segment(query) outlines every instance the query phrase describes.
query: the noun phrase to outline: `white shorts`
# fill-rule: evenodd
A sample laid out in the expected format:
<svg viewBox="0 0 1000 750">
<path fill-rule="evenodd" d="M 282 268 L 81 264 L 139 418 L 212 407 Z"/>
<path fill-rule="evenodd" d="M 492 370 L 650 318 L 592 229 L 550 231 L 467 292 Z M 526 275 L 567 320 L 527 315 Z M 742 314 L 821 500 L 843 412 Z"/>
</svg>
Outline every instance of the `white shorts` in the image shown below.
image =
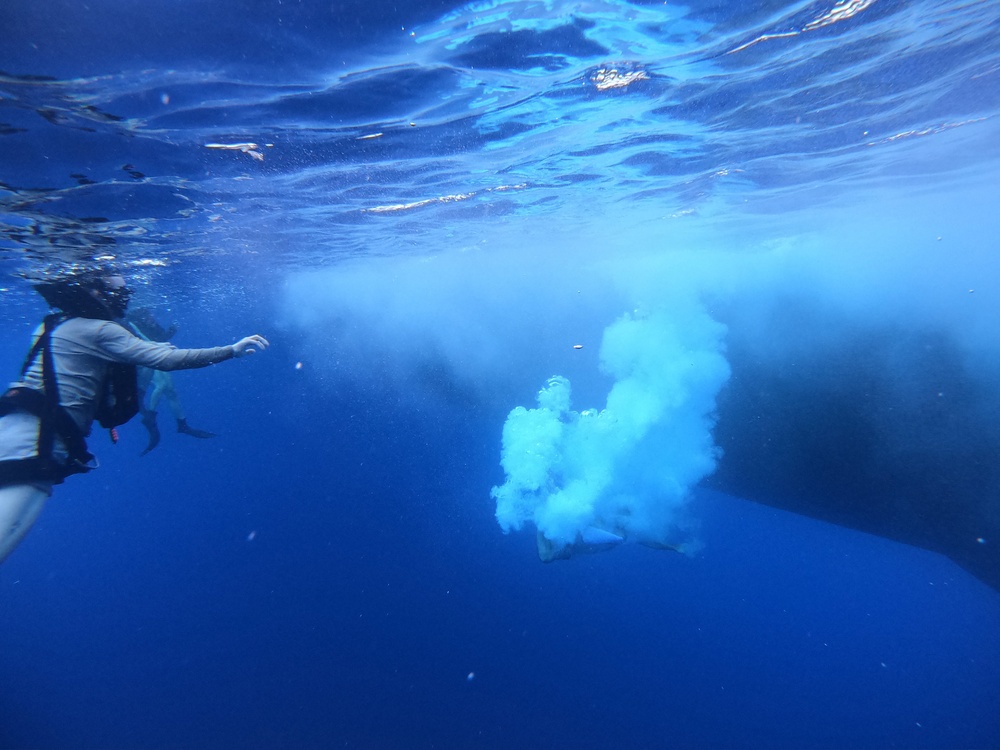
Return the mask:
<svg viewBox="0 0 1000 750">
<path fill-rule="evenodd" d="M 0 418 L 0 461 L 35 457 L 37 453 L 39 428 L 39 418 L 25 412 L 15 411 Z M 56 437 L 53 446 L 53 458 L 61 463 L 66 463 L 68 459 L 68 453 L 62 440 Z"/>
</svg>

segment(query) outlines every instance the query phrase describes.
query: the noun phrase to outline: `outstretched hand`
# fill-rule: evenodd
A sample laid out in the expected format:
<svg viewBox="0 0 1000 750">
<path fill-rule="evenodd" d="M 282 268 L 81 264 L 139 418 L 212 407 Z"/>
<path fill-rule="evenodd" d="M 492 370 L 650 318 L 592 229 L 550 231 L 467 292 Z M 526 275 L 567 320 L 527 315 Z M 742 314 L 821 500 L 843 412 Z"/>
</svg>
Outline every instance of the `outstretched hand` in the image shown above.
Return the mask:
<svg viewBox="0 0 1000 750">
<path fill-rule="evenodd" d="M 235 357 L 241 357 L 245 354 L 254 354 L 258 349 L 262 351 L 269 346 L 269 342 L 263 337 L 259 335 L 252 335 L 246 337 L 232 345 Z"/>
</svg>

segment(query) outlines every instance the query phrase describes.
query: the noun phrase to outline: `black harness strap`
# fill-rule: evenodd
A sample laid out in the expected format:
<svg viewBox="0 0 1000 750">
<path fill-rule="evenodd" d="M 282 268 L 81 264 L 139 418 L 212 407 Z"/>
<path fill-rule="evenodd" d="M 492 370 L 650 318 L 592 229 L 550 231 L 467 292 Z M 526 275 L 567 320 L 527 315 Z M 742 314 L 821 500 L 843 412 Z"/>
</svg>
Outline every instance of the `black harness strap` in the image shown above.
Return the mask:
<svg viewBox="0 0 1000 750">
<path fill-rule="evenodd" d="M 88 451 L 83 433 L 61 403 L 51 346 L 51 332 L 69 317 L 63 314 L 51 314 L 44 319 L 43 330 L 27 355 L 21 373 L 22 379 L 41 353 L 43 391 L 25 387 L 12 388 L 0 397 L 0 418 L 17 410 L 36 416 L 39 420 L 39 430 L 35 457 L 0 461 L 0 485 L 37 480 L 59 483 L 71 474 L 91 471 L 94 456 Z M 53 458 L 53 449 L 56 436 L 62 439 L 69 455 L 69 461 L 64 465 Z"/>
</svg>

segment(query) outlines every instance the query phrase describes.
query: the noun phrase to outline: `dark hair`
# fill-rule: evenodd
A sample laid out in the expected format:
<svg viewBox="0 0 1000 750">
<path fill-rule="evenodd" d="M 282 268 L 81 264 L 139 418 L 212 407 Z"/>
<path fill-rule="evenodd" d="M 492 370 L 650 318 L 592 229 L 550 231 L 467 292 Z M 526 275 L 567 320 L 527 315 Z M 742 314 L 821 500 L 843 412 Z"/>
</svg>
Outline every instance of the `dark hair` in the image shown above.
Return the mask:
<svg viewBox="0 0 1000 750">
<path fill-rule="evenodd" d="M 86 274 L 65 279 L 34 284 L 34 288 L 51 307 L 74 317 L 111 320 L 112 314 L 106 305 L 92 295 L 92 291 L 102 291 L 106 288 L 102 275 Z"/>
</svg>

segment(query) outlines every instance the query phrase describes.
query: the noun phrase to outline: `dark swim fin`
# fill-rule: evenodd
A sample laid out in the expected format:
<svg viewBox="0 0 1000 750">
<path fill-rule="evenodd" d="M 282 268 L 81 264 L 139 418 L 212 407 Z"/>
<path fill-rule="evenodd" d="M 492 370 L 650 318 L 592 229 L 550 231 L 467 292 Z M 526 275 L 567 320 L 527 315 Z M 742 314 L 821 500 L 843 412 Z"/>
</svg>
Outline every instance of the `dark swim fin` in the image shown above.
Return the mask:
<svg viewBox="0 0 1000 750">
<path fill-rule="evenodd" d="M 159 443 L 161 438 L 157 423 L 157 413 L 154 411 L 144 411 L 142 418 L 142 422 L 149 434 L 149 441 L 146 447 L 139 455 L 144 456 L 154 449 Z"/>
<path fill-rule="evenodd" d="M 186 434 L 196 438 L 206 439 L 218 436 L 214 433 L 193 428 L 188 425 L 185 419 L 177 419 L 177 429 L 179 433 Z"/>
</svg>

